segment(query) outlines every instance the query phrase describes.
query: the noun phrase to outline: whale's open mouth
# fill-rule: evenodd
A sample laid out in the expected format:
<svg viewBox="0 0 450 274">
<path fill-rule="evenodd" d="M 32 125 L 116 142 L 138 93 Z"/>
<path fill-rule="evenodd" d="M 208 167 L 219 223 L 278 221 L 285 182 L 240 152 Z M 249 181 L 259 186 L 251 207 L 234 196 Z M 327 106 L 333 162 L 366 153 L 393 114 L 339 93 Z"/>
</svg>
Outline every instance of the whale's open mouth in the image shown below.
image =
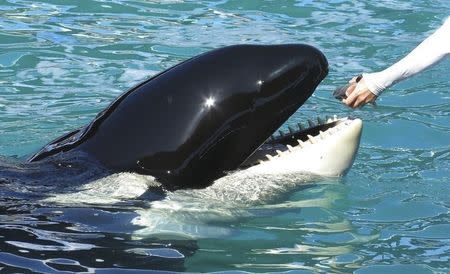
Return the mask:
<svg viewBox="0 0 450 274">
<path fill-rule="evenodd" d="M 296 127 L 289 126 L 287 131 L 279 130 L 277 134 L 274 134 L 239 167 L 242 168 L 246 168 L 279 158 L 291 153 L 298 153 L 310 146 L 315 145 L 320 146 L 322 141 L 323 142 L 330 139 L 336 134 L 349 128 L 355 121 L 360 123 L 360 119 L 347 117 L 339 118 L 335 115 L 332 117 L 326 116 L 325 118 L 317 117 L 315 120 L 309 119 L 306 124 L 297 123 Z"/>
<path fill-rule="evenodd" d="M 288 131 L 279 130 L 277 135 L 272 135 L 270 139 L 265 144 L 279 145 L 283 145 L 286 147 L 283 150 L 289 149 L 291 147 L 298 146 L 302 147 L 305 142 L 315 143 L 315 137 L 325 137 L 322 135 L 326 132 L 327 133 L 331 133 L 330 129 L 336 128 L 343 122 L 349 118 L 344 118 L 338 119 L 337 116 L 332 117 L 328 117 L 324 118 L 317 117 L 317 121 L 311 120 L 312 119 L 307 120 L 307 126 L 297 122 L 297 128 L 294 128 L 288 125 Z"/>
</svg>

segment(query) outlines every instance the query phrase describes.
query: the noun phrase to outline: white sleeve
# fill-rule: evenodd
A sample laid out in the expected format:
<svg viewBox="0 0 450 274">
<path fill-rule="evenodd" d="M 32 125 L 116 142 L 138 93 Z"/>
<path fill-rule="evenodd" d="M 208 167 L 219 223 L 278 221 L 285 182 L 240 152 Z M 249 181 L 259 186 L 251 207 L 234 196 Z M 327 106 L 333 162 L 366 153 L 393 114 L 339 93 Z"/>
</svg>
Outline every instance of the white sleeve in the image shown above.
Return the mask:
<svg viewBox="0 0 450 274">
<path fill-rule="evenodd" d="M 420 44 L 411 52 L 407 56 L 388 68 L 382 71 L 373 73 L 363 74 L 365 82 L 369 90 L 376 95 L 380 95 L 382 91 L 396 83 L 416 74 L 437 63 L 450 54 L 450 17 L 448 17 L 442 26 Z"/>
</svg>

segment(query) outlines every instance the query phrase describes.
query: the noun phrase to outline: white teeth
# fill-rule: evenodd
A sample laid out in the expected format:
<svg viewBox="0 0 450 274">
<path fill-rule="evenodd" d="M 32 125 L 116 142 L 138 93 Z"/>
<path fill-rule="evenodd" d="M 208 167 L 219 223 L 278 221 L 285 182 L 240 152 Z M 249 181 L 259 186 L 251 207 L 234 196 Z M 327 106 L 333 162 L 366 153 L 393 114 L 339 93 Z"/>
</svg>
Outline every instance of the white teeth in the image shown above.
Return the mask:
<svg viewBox="0 0 450 274">
<path fill-rule="evenodd" d="M 324 139 L 326 136 L 324 132 L 323 131 L 319 131 L 319 137 L 320 135 L 321 139 Z"/>
<path fill-rule="evenodd" d="M 270 140 L 274 141 L 284 137 L 287 141 L 287 136 L 291 140 L 298 132 L 305 128 L 312 127 L 316 127 L 319 133 L 315 136 L 307 134 L 307 139 L 303 137 L 296 140 L 298 144 L 287 144 L 281 148 L 283 151 L 279 149 L 275 150 L 276 154 L 266 154 L 264 160 L 258 160 L 259 164 L 267 163 L 270 161 L 274 160 L 278 161 L 282 155 L 285 157 L 291 153 L 289 152 L 295 152 L 301 149 L 306 148 L 306 150 L 313 147 L 312 144 L 327 142 L 328 138 L 334 134 L 341 131 L 343 129 L 352 124 L 353 120 L 346 117 L 338 118 L 337 115 L 333 115 L 333 118 L 328 116 L 325 118 L 318 117 L 313 120 L 307 119 L 307 126 L 303 126 L 302 124 L 298 123 L 298 130 L 293 128 L 289 126 L 287 131 L 285 133 L 281 131 L 276 136 L 271 136 Z M 323 130 L 319 130 L 318 126 L 321 126 Z"/>
<path fill-rule="evenodd" d="M 306 136 L 310 139 L 307 141 L 311 141 L 309 142 L 313 144 L 317 142 L 317 140 L 315 139 L 316 138 L 310 135 L 308 135 Z"/>
</svg>

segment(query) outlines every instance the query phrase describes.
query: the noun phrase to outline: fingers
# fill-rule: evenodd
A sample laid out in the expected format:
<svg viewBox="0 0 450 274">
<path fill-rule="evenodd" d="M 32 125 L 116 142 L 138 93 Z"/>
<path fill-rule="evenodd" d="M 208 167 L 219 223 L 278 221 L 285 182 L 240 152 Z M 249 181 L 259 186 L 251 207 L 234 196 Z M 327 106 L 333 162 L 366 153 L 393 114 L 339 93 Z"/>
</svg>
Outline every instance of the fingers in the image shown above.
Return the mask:
<svg viewBox="0 0 450 274">
<path fill-rule="evenodd" d="M 375 101 L 377 97 L 372 93 L 369 91 L 362 91 L 358 90 L 352 94 L 345 100 L 343 100 L 343 103 L 352 108 L 359 108 L 363 106 L 368 103 L 372 103 L 375 104 Z"/>
<path fill-rule="evenodd" d="M 344 101 L 343 99 L 343 103 L 352 108 L 358 108 L 363 106 L 368 103 L 373 102 L 376 100 L 377 96 L 372 93 L 368 88 L 365 82 L 364 78 L 360 78 L 358 82 L 356 82 L 358 77 L 354 77 L 351 81 L 355 81 L 356 84 L 352 85 L 347 89 L 346 93 L 348 96 Z"/>
<path fill-rule="evenodd" d="M 358 100 L 359 94 L 359 92 L 354 90 L 356 90 L 356 88 L 357 87 L 353 88 L 353 92 L 345 99 L 344 98 L 343 103 L 352 108 L 356 108 L 356 104 Z M 358 85 L 354 85 L 356 86 Z"/>
<path fill-rule="evenodd" d="M 355 101 L 352 107 L 353 108 L 359 108 L 361 107 L 367 103 L 366 98 L 363 97 L 365 96 L 358 96 Z"/>
<path fill-rule="evenodd" d="M 347 97 L 351 95 L 349 94 L 352 94 L 355 89 L 357 85 L 355 84 L 351 84 L 353 85 L 350 85 L 347 89 L 345 93 Z"/>
<path fill-rule="evenodd" d="M 362 107 L 364 104 L 364 99 L 363 99 L 360 97 L 356 96 L 356 97 L 350 99 L 344 100 L 344 104 L 345 104 L 350 107 L 354 109 L 357 108 Z"/>
</svg>

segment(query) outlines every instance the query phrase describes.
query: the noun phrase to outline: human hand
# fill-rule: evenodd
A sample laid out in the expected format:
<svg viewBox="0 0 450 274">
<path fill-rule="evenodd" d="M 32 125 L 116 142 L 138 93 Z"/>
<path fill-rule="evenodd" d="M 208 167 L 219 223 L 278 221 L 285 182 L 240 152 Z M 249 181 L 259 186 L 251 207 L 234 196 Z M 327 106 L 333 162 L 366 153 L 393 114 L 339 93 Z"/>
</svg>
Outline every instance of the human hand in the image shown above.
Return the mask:
<svg viewBox="0 0 450 274">
<path fill-rule="evenodd" d="M 363 106 L 368 103 L 375 103 L 377 96 L 368 89 L 364 78 L 357 80 L 356 76 L 349 81 L 350 85 L 346 91 L 347 98 L 342 100 L 343 103 L 352 108 L 358 108 Z"/>
</svg>

